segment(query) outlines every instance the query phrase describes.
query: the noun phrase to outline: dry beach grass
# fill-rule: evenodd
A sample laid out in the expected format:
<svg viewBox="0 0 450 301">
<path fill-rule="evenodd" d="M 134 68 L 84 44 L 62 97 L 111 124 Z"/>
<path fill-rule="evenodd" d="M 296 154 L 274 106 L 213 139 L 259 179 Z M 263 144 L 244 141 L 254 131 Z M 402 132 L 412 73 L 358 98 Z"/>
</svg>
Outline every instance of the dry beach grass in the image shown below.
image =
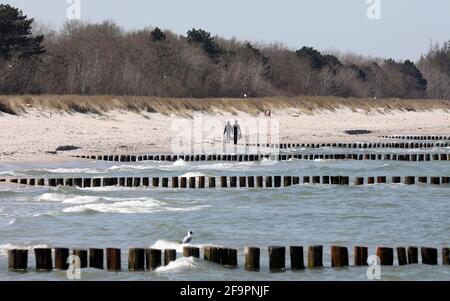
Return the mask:
<svg viewBox="0 0 450 301">
<path fill-rule="evenodd" d="M 396 111 L 419 112 L 436 110 L 440 109 L 446 111 L 450 109 L 450 100 L 402 99 L 364 99 L 312 96 L 292 97 L 271 97 L 254 99 L 212 98 L 197 99 L 181 98 L 170 98 L 127 96 L 89 96 L 67 95 L 26 95 L 22 96 L 0 96 L 0 112 L 22 115 L 28 108 L 37 108 L 41 110 L 53 110 L 67 112 L 89 113 L 100 114 L 116 110 L 138 112 L 160 113 L 165 115 L 174 114 L 184 116 L 190 116 L 193 111 L 202 111 L 207 113 L 222 112 L 234 113 L 239 112 L 244 112 L 254 116 L 267 109 L 274 110 L 294 109 L 306 114 L 311 114 L 315 111 L 334 111 L 338 109 L 347 108 L 352 110 L 375 111 L 382 113 Z"/>
</svg>

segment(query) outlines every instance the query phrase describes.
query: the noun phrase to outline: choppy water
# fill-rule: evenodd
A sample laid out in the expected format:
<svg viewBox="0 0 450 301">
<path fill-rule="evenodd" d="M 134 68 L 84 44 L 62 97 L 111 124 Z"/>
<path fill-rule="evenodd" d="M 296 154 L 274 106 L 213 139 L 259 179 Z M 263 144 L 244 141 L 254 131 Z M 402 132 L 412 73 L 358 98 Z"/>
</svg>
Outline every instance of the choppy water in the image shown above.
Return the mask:
<svg viewBox="0 0 450 301">
<path fill-rule="evenodd" d="M 24 274 L 7 272 L 6 249 L 16 247 L 31 247 L 41 246 L 78 248 L 101 247 L 117 247 L 122 249 L 123 272 L 117 273 L 88 269 L 82 271 L 83 280 L 366 280 L 366 268 L 330 269 L 329 247 L 334 244 L 348 246 L 351 254 L 353 245 L 367 245 L 372 255 L 377 245 L 395 246 L 430 246 L 439 248 L 450 245 L 450 186 L 412 185 L 378 185 L 359 187 L 343 187 L 315 185 L 303 185 L 280 189 L 241 189 L 185 190 L 111 187 L 84 189 L 62 187 L 56 188 L 30 187 L 25 189 L 1 184 L 0 189 L 0 280 L 66 280 L 64 272 L 38 273 L 31 270 Z M 171 162 L 134 163 L 74 161 L 66 164 L 0 164 L 0 177 L 11 176 L 55 177 L 60 176 L 148 176 L 291 175 L 345 175 L 354 176 L 405 175 L 450 176 L 447 162 L 330 161 L 293 161 L 267 165 L 255 163 L 219 162 L 215 163 Z M 133 247 L 177 248 L 181 253 L 182 247 L 172 242 L 182 238 L 188 229 L 195 231 L 193 245 L 202 246 L 211 244 L 239 248 L 239 268 L 232 270 L 205 261 L 179 257 L 176 262 L 152 272 L 141 273 L 127 272 L 127 249 Z M 271 245 L 306 245 L 323 243 L 325 268 L 298 272 L 270 273 L 268 269 L 267 247 Z M 450 280 L 450 267 L 440 266 L 411 265 L 402 267 L 382 267 L 382 280 Z M 247 245 L 262 247 L 260 272 L 247 272 L 243 270 L 243 248 Z M 31 251 L 29 267 L 34 267 L 34 258 Z"/>
</svg>

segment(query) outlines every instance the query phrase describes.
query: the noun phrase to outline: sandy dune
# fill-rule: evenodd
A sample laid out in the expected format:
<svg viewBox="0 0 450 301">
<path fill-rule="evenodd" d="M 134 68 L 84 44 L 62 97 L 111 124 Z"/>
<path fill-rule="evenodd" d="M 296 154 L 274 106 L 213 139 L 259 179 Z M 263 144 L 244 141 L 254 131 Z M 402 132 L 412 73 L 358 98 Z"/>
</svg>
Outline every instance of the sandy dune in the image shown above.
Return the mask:
<svg viewBox="0 0 450 301">
<path fill-rule="evenodd" d="M 113 111 L 104 115 L 58 113 L 31 109 L 25 114 L 16 116 L 0 113 L 0 162 L 21 161 L 26 162 L 64 160 L 75 154 L 108 154 L 156 152 L 171 153 L 172 138 L 182 133 L 189 132 L 189 127 L 194 126 L 192 119 L 149 113 L 136 114 L 138 113 Z M 341 109 L 336 111 L 317 111 L 310 115 L 302 114 L 294 110 L 273 112 L 272 124 L 279 122 L 280 141 L 301 143 L 367 141 L 382 141 L 378 136 L 389 134 L 415 134 L 432 135 L 437 134 L 450 135 L 450 114 L 440 110 L 421 112 L 408 112 L 378 113 L 356 112 L 349 109 Z M 244 129 L 255 126 L 256 118 L 245 113 L 227 114 L 203 115 L 203 141 L 207 143 L 223 140 L 223 127 L 226 121 L 238 120 Z M 80 147 L 80 151 L 60 152 L 56 155 L 45 153 L 63 145 L 74 145 Z M 356 136 L 346 135 L 343 131 L 355 129 L 370 130 L 372 134 Z M 259 116 L 263 123 L 269 119 Z"/>
</svg>

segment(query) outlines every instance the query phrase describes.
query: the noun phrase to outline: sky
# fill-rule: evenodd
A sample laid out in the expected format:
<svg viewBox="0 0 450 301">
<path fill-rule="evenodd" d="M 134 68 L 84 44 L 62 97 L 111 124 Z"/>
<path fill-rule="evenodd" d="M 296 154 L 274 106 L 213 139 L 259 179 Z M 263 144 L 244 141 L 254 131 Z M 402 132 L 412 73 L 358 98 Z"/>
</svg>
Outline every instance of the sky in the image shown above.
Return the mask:
<svg viewBox="0 0 450 301">
<path fill-rule="evenodd" d="M 442 42 L 450 40 L 450 0 L 273 0 L 188 0 L 36 0 L 2 0 L 1 3 L 11 5 L 21 9 L 30 17 L 53 28 L 60 28 L 67 19 L 67 11 L 72 1 L 81 1 L 81 20 L 87 22 L 101 22 L 105 20 L 112 20 L 126 29 L 130 30 L 156 26 L 182 34 L 193 28 L 201 28 L 215 35 L 253 42 L 280 42 L 292 49 L 298 49 L 304 46 L 311 46 L 323 51 L 337 50 L 343 53 L 350 52 L 375 57 L 392 58 L 398 60 L 410 59 L 417 60 L 428 50 L 431 42 Z"/>
</svg>

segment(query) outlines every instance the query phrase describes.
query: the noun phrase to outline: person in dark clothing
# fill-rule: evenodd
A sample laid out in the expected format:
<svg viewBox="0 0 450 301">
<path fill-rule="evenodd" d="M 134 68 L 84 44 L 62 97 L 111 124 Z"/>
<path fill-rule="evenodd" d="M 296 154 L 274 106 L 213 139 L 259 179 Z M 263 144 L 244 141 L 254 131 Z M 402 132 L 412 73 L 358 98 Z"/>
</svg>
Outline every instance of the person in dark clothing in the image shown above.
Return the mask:
<svg viewBox="0 0 450 301">
<path fill-rule="evenodd" d="M 229 143 L 231 142 L 231 138 L 233 130 L 233 127 L 229 121 L 228 121 L 225 127 L 224 132 L 224 139 L 225 143 Z"/>
<path fill-rule="evenodd" d="M 242 134 L 241 129 L 239 125 L 237 119 L 233 127 L 233 132 L 234 144 L 236 145 L 238 144 L 238 140 L 242 139 Z"/>
</svg>

